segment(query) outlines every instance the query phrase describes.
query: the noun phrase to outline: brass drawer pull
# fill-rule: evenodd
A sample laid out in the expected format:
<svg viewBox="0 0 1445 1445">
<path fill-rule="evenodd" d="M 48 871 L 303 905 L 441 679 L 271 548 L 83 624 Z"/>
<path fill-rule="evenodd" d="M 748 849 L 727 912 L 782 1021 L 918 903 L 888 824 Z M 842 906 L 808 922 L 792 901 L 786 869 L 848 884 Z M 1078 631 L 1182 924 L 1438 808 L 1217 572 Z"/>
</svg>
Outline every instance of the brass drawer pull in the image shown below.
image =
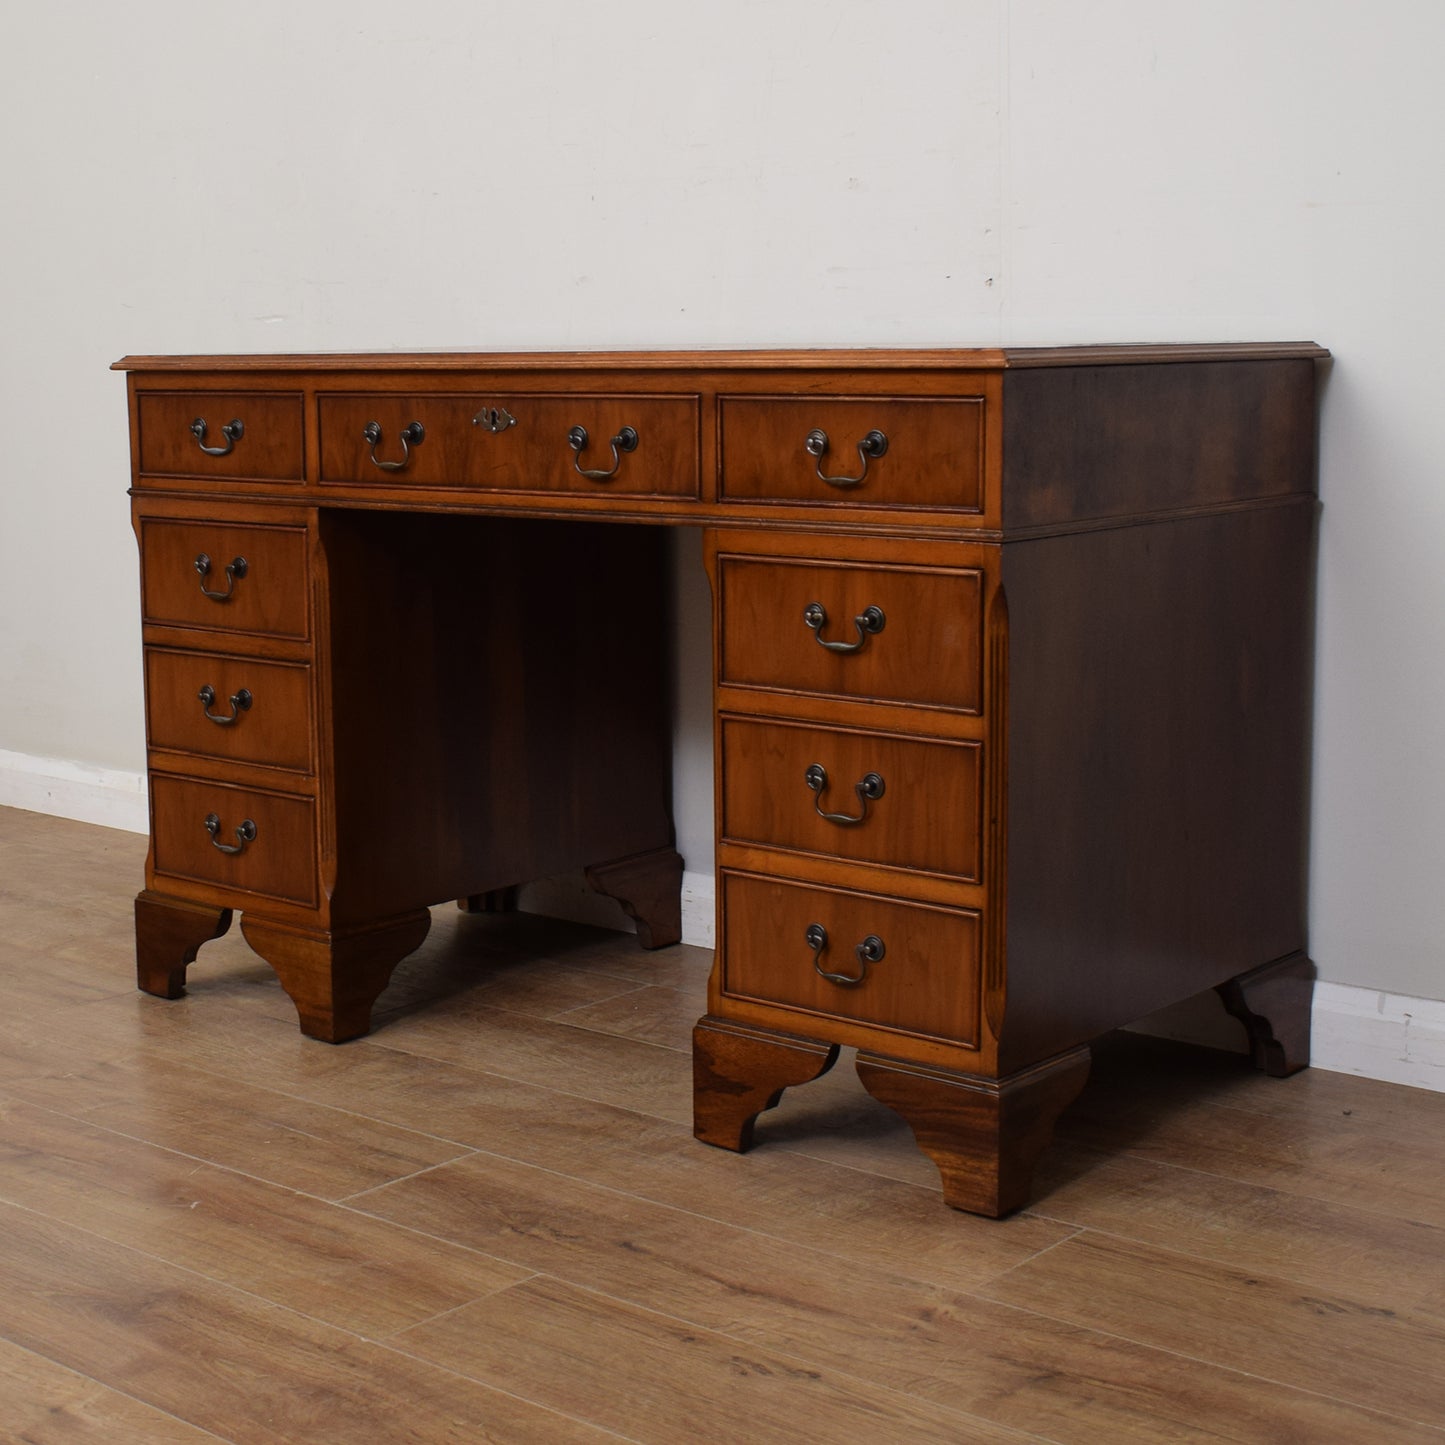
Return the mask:
<svg viewBox="0 0 1445 1445">
<path fill-rule="evenodd" d="M 233 846 L 219 842 L 217 836 L 221 826 L 218 815 L 211 813 L 204 818 L 204 826 L 209 835 L 213 846 L 221 852 L 232 855 L 243 853 L 247 845 L 255 840 L 257 831 L 254 821 L 248 818 L 236 827 L 235 832 L 239 842 Z"/>
<path fill-rule="evenodd" d="M 805 931 L 805 940 L 812 951 L 815 971 L 823 978 L 837 985 L 850 987 L 859 985 L 865 981 L 870 964 L 880 962 L 886 956 L 886 946 L 880 937 L 870 934 L 854 948 L 860 971 L 853 975 L 832 972 L 823 968 L 821 957 L 829 942 L 827 929 L 819 923 L 812 923 Z"/>
<path fill-rule="evenodd" d="M 234 419 L 221 427 L 221 434 L 226 440 L 226 445 L 219 447 L 208 446 L 204 443 L 208 428 L 207 420 L 198 417 L 191 424 L 189 429 L 197 441 L 201 451 L 209 456 L 218 457 L 229 455 L 233 450 L 235 442 L 244 436 L 244 423 L 239 419 Z"/>
<path fill-rule="evenodd" d="M 215 601 L 222 602 L 229 600 L 233 594 L 236 581 L 246 576 L 248 571 L 248 561 L 242 556 L 238 556 L 226 567 L 227 587 L 224 592 L 212 591 L 206 587 L 205 581 L 211 570 L 211 560 L 207 554 L 201 553 L 195 558 L 194 567 L 201 580 L 200 584 L 203 595 Z"/>
<path fill-rule="evenodd" d="M 377 421 L 368 421 L 363 430 L 363 439 L 370 444 L 370 459 L 375 466 L 384 471 L 395 472 L 405 469 L 410 459 L 410 448 L 424 442 L 425 430 L 420 421 L 412 421 L 399 432 L 403 455 L 398 461 L 384 461 L 377 457 L 376 448 L 383 438 L 382 426 Z"/>
<path fill-rule="evenodd" d="M 854 477 L 824 475 L 821 468 L 821 459 L 829 448 L 829 437 L 823 429 L 815 428 L 808 433 L 804 443 L 807 453 L 818 459 L 815 469 L 819 480 L 836 487 L 850 488 L 861 484 L 866 478 L 870 460 L 882 457 L 888 449 L 888 441 L 885 433 L 877 429 L 869 430 L 857 445 L 862 465 L 860 473 Z"/>
<path fill-rule="evenodd" d="M 821 637 L 821 630 L 828 620 L 826 610 L 820 603 L 812 602 L 805 609 L 803 616 L 805 623 L 812 631 L 818 644 L 829 651 L 837 653 L 855 653 L 863 648 L 869 635 L 876 635 L 882 631 L 886 622 L 885 613 L 876 606 L 869 606 L 854 618 L 854 624 L 858 634 L 857 642 L 827 641 Z"/>
<path fill-rule="evenodd" d="M 860 801 L 861 810 L 858 815 L 825 812 L 821 805 L 822 795 L 828 786 L 828 777 L 825 767 L 815 763 L 806 770 L 804 780 L 809 789 L 819 795 L 815 800 L 815 812 L 825 820 L 843 826 L 852 826 L 864 822 L 868 815 L 868 803 L 883 797 L 885 790 L 885 781 L 877 772 L 869 772 L 853 786 Z"/>
<path fill-rule="evenodd" d="M 206 718 L 220 726 L 230 726 L 236 722 L 240 713 L 250 709 L 254 698 L 248 689 L 241 689 L 229 698 L 231 710 L 229 715 L 212 713 L 210 709 L 216 698 L 215 689 L 207 683 L 200 688 L 198 696 L 203 705 L 203 711 Z"/>
<path fill-rule="evenodd" d="M 629 426 L 625 426 L 609 440 L 612 451 L 612 467 L 608 470 L 584 469 L 580 463 L 581 452 L 587 447 L 589 438 L 585 427 L 577 424 L 569 430 L 567 438 L 568 444 L 574 452 L 574 467 L 580 475 L 590 480 L 605 481 L 615 477 L 620 467 L 622 454 L 635 451 L 639 443 L 638 431 Z"/>
</svg>

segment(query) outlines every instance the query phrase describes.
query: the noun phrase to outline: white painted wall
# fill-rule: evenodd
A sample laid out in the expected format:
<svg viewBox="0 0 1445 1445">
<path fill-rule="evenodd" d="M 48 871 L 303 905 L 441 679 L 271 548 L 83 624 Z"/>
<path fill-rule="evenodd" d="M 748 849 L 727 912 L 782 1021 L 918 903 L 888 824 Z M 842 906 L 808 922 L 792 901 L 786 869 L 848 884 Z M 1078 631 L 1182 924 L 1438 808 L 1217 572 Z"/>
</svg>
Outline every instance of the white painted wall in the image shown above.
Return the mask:
<svg viewBox="0 0 1445 1445">
<path fill-rule="evenodd" d="M 1445 98 L 1434 73 L 1445 39 L 1445 9 L 1408 0 L 1091 0 L 609 0 L 253 1 L 242 8 L 198 0 L 20 7 L 7 20 L 0 104 L 0 447 L 0 753 L 68 759 L 97 771 L 143 766 L 134 544 L 128 529 L 123 384 L 104 368 L 122 352 L 795 344 L 976 345 L 1085 340 L 1320 339 L 1336 351 L 1322 426 L 1323 523 L 1313 866 L 1313 944 L 1324 978 L 1408 995 L 1445 998 L 1445 666 L 1445 490 L 1439 483 L 1445 412 L 1434 400 L 1445 198 L 1438 157 Z M 707 716 L 688 692 L 677 749 L 680 844 L 694 869 L 711 862 Z M 708 648 L 694 541 L 681 541 L 684 674 Z"/>
</svg>

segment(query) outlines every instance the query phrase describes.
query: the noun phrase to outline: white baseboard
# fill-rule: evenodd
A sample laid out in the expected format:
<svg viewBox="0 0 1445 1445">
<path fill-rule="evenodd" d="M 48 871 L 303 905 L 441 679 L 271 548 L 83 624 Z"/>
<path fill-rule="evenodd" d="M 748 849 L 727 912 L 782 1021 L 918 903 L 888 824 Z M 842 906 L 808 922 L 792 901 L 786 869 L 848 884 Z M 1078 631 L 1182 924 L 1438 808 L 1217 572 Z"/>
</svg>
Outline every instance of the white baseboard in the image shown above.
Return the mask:
<svg viewBox="0 0 1445 1445">
<path fill-rule="evenodd" d="M 0 750 L 0 805 L 145 834 L 149 829 L 148 806 L 144 773 L 107 769 L 69 761 Z"/>
<path fill-rule="evenodd" d="M 1316 983 L 1312 1014 L 1311 1066 L 1445 1093 L 1445 1002 L 1398 995 L 1373 989 L 1324 981 Z M 0 805 L 140 833 L 148 832 L 148 809 L 144 774 L 0 750 Z M 632 932 L 633 925 L 615 901 L 588 890 L 579 875 L 534 883 L 522 891 L 521 906 L 530 911 Z M 1223 1048 L 1245 1049 L 1242 1027 L 1226 1015 L 1212 991 L 1133 1026 L 1140 1032 Z M 682 914 L 683 942 L 705 948 L 715 947 L 715 884 L 712 874 L 689 871 L 683 875 Z"/>
<path fill-rule="evenodd" d="M 1317 1068 L 1445 1092 L 1445 1002 L 1403 996 L 1366 988 L 1326 982 L 1316 982 L 1312 1013 L 1311 1064 Z"/>
</svg>

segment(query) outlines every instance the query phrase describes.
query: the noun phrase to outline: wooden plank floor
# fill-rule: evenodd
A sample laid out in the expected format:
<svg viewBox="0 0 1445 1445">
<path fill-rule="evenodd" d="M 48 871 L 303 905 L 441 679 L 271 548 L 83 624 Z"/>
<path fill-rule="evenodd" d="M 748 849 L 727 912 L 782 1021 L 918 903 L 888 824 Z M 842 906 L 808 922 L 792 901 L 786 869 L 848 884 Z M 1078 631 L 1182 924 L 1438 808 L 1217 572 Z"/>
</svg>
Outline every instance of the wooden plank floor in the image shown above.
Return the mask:
<svg viewBox="0 0 1445 1445">
<path fill-rule="evenodd" d="M 685 947 L 644 954 L 631 938 L 520 915 L 480 918 L 438 908 L 430 940 L 397 974 L 369 1039 L 335 1048 L 300 1038 L 288 999 L 236 932 L 202 950 L 185 999 L 170 1004 L 134 992 L 130 911 L 145 847 L 143 838 L 0 808 L 0 1440 L 34 1442 L 659 1442 L 848 1442 L 1445 1441 L 1445 1096 L 1318 1072 L 1279 1082 L 1251 1074 L 1241 1058 L 1123 1036 L 1109 1045 L 1045 1160 L 1034 1207 L 1002 1223 L 950 1212 L 904 1124 L 864 1094 L 848 1066 L 785 1098 L 746 1157 L 705 1148 L 690 1137 L 689 1027 L 702 1009 L 709 954 Z"/>
</svg>

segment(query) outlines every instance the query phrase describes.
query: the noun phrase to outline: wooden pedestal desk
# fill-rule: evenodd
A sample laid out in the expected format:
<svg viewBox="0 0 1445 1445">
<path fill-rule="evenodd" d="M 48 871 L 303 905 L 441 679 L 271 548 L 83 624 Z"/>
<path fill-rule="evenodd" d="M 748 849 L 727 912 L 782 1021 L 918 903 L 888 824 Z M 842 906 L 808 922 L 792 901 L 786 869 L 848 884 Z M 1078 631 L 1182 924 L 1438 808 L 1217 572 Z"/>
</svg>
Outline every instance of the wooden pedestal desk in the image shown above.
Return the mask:
<svg viewBox="0 0 1445 1445">
<path fill-rule="evenodd" d="M 950 1205 L 1000 1215 L 1027 1201 L 1033 1163 L 1086 1075 L 1092 1038 L 1213 986 L 1248 1027 L 1258 1065 L 1282 1075 L 1306 1064 L 1312 968 L 1304 952 L 1314 530 L 1316 348 L 1314 344 L 963 351 L 181 357 L 128 358 L 134 525 L 140 543 L 152 834 L 136 922 L 139 987 L 174 998 L 197 951 L 241 910 L 244 936 L 278 973 L 309 1035 L 336 1042 L 363 1034 L 394 965 L 425 937 L 429 907 L 579 867 L 634 914 L 645 948 L 678 940 L 680 878 L 670 808 L 668 525 L 702 526 L 714 607 L 718 946 L 706 1013 L 695 1028 L 696 1134 L 711 1145 L 747 1148 L 756 1116 L 853 1045 L 863 1086 L 902 1114 L 940 1170 Z"/>
</svg>

